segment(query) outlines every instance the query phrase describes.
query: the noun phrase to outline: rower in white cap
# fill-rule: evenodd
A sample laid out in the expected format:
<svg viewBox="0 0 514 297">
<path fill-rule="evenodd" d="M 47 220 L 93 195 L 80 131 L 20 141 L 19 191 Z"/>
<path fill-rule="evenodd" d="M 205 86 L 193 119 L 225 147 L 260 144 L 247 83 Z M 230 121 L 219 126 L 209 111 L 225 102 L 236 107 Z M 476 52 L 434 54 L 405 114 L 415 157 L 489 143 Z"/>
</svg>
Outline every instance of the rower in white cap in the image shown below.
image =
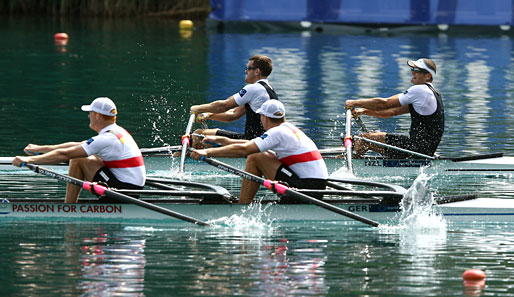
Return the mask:
<svg viewBox="0 0 514 297">
<path fill-rule="evenodd" d="M 407 113 L 411 115 L 411 124 L 409 134 L 389 133 L 379 131 L 363 133 L 362 137 L 426 155 L 433 156 L 439 144 L 444 132 L 444 109 L 442 97 L 431 83 L 436 75 L 436 64 L 431 60 L 424 57 L 415 61 L 409 59 L 407 63 L 411 68 L 411 82 L 413 86 L 403 93 L 394 95 L 388 98 L 376 98 L 353 100 L 346 100 L 345 105 L 346 109 L 353 108 L 352 112 L 353 116 L 366 115 L 382 118 L 386 118 Z M 416 158 L 412 154 L 386 147 L 357 140 L 354 146 L 355 157 L 360 157 L 369 149 L 379 153 L 388 158 L 402 159 L 407 158 Z"/>
<path fill-rule="evenodd" d="M 318 149 L 312 140 L 296 127 L 290 123 L 286 122 L 284 105 L 279 100 L 271 99 L 264 103 L 257 111 L 266 132 L 253 140 L 240 140 L 219 136 L 209 136 L 202 140 L 226 145 L 221 147 L 196 150 L 191 153 L 191 157 L 198 160 L 202 157 L 247 157 L 245 170 L 252 174 L 287 183 L 290 187 L 308 189 L 326 189 L 328 174 L 326 165 Z M 243 179 L 239 203 L 246 204 L 252 201 L 259 187 L 258 183 Z M 292 202 L 293 200 L 285 198 Z"/>
<path fill-rule="evenodd" d="M 76 178 L 96 182 L 101 182 L 118 189 L 142 189 L 146 180 L 146 172 L 142 155 L 136 143 L 130 134 L 124 129 L 116 124 L 117 109 L 113 101 L 106 97 L 98 97 L 89 105 L 82 105 L 81 110 L 89 112 L 90 123 L 89 127 L 99 134 L 82 142 L 70 142 L 54 145 L 42 145 L 30 144 L 25 147 L 24 152 L 32 156 L 16 156 L 11 163 L 16 166 L 20 166 L 24 163 L 41 164 L 54 164 L 69 161 L 69 175 Z M 80 192 L 81 188 L 75 185 L 67 184 L 65 203 L 76 203 Z M 115 202 L 106 197 L 100 199 L 105 202 Z"/>
</svg>

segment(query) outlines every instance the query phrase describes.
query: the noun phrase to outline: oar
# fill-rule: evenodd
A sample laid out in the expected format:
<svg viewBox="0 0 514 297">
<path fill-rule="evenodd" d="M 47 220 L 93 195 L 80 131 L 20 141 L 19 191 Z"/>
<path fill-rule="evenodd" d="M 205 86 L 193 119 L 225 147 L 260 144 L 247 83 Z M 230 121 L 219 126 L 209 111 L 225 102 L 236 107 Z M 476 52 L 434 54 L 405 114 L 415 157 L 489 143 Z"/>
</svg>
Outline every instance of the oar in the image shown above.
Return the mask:
<svg viewBox="0 0 514 297">
<path fill-rule="evenodd" d="M 167 146 L 151 148 L 142 148 L 140 149 L 141 153 L 145 156 L 155 154 L 166 154 L 181 150 L 181 145 L 176 145 L 174 146 Z"/>
<path fill-rule="evenodd" d="M 186 129 L 185 134 L 182 138 L 182 146 L 181 157 L 179 171 L 181 173 L 185 172 L 184 171 L 184 167 L 187 149 L 190 145 L 190 135 L 193 123 L 194 123 L 196 115 L 197 114 L 193 113 L 190 116 Z"/>
<path fill-rule="evenodd" d="M 340 208 L 320 200 L 293 190 L 284 185 L 271 180 L 265 179 L 244 171 L 238 169 L 222 162 L 206 157 L 200 158 L 207 163 L 220 169 L 237 175 L 243 178 L 262 185 L 271 190 L 273 190 L 282 195 L 288 195 L 302 201 L 314 204 L 318 206 L 353 219 L 375 227 L 379 225 L 377 222 Z"/>
<path fill-rule="evenodd" d="M 214 147 L 219 147 L 220 145 L 220 144 L 209 141 L 202 141 L 206 144 L 212 145 Z M 207 137 L 205 136 L 206 135 L 193 133 L 190 135 L 198 137 L 203 139 L 203 138 Z"/>
<path fill-rule="evenodd" d="M 120 193 L 100 185 L 86 181 L 83 181 L 67 175 L 60 174 L 37 165 L 26 163 L 22 165 L 36 172 L 71 184 L 79 186 L 86 190 L 100 195 L 104 195 L 122 202 L 131 203 L 175 218 L 203 226 L 210 226 L 209 224 L 191 217 L 178 213 L 156 205 L 131 197 Z"/>
<path fill-rule="evenodd" d="M 356 122 L 360 127 L 363 132 L 369 132 L 361 118 L 357 115 L 355 115 L 354 118 Z"/>
<path fill-rule="evenodd" d="M 359 139 L 370 143 L 389 148 L 403 152 L 420 157 L 428 159 L 434 160 L 437 158 L 420 153 L 405 149 L 397 147 L 380 142 L 376 141 L 366 138 L 358 136 L 353 136 L 357 139 Z"/>
<path fill-rule="evenodd" d="M 346 154 L 347 166 L 348 170 L 351 174 L 355 173 L 353 172 L 352 159 L 352 145 L 351 124 L 351 120 L 352 116 L 351 109 L 347 109 L 346 114 L 346 120 L 345 131 L 346 133 L 344 139 L 344 145 L 346 149 Z"/>
</svg>

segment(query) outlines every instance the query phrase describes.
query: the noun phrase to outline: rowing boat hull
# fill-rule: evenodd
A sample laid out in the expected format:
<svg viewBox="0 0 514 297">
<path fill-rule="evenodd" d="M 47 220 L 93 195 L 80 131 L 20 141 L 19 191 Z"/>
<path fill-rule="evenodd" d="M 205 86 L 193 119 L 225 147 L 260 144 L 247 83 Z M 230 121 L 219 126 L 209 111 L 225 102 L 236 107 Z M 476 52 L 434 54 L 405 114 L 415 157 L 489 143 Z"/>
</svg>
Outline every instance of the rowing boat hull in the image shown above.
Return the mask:
<svg viewBox="0 0 514 297">
<path fill-rule="evenodd" d="M 153 222 L 164 223 L 179 223 L 183 221 L 146 209 L 130 204 L 101 204 L 91 203 L 69 204 L 50 202 L 43 202 L 18 201 L 0 204 L 0 221 L 8 221 L 12 220 L 21 221 L 32 220 L 55 221 L 83 221 L 132 222 L 149 223 Z M 265 222 L 324 221 L 354 221 L 346 217 L 313 205 L 303 204 L 255 204 L 251 205 L 225 204 L 167 203 L 159 203 L 158 205 L 176 212 L 204 221 L 220 221 L 222 225 L 224 220 L 236 215 L 237 216 L 254 220 L 259 219 Z M 450 203 L 434 206 L 436 212 L 443 215 L 447 221 L 503 222 L 508 221 L 514 221 L 514 199 L 479 198 L 471 200 Z M 375 221 L 388 224 L 396 224 L 401 214 L 398 205 L 382 205 L 374 203 L 360 203 L 353 202 L 334 204 L 339 207 Z"/>
<path fill-rule="evenodd" d="M 421 160 L 417 159 L 409 160 L 385 159 L 378 158 L 354 159 L 353 164 L 354 170 L 357 176 L 389 176 L 393 175 L 402 176 L 417 176 L 420 172 L 420 168 L 424 167 L 424 172 L 428 174 L 433 173 L 449 175 L 475 175 L 514 174 L 514 157 L 498 157 L 456 162 L 451 160 Z M 146 156 L 145 163 L 148 171 L 167 171 L 178 172 L 179 163 L 177 158 L 166 156 Z M 185 167 L 187 172 L 202 173 L 214 171 L 225 174 L 206 163 L 197 161 L 191 159 L 187 159 Z M 332 173 L 347 166 L 344 159 L 330 158 L 325 158 L 329 172 Z M 238 168 L 245 168 L 245 159 L 241 158 L 219 158 L 219 160 Z M 4 171 L 19 170 L 19 168 L 9 165 L 12 158 L 8 157 L 0 157 L 0 170 Z M 66 170 L 67 165 L 44 165 L 51 170 Z"/>
<path fill-rule="evenodd" d="M 393 175 L 408 176 L 415 176 L 419 175 L 421 167 L 428 174 L 459 175 L 480 175 L 509 174 L 514 173 L 514 157 L 497 157 L 495 158 L 487 158 L 474 160 L 460 161 L 453 161 L 448 159 L 438 160 L 433 160 L 413 159 L 409 160 L 387 159 L 376 158 L 360 159 L 353 159 L 353 165 L 358 176 L 389 176 Z"/>
<path fill-rule="evenodd" d="M 142 222 L 157 221 L 165 223 L 176 223 L 180 221 L 172 217 L 130 204 L 73 204 L 38 202 L 13 202 L 0 204 L 0 220 L 18 219 L 65 220 L 88 220 L 127 221 L 138 221 Z M 158 203 L 158 206 L 204 221 L 218 220 L 224 218 L 228 218 L 235 215 L 250 218 L 260 218 L 264 220 L 297 221 L 337 221 L 350 219 L 319 207 L 305 204 L 289 204 L 285 205 L 273 204 L 255 204 L 251 206 L 235 204 L 181 204 L 177 203 L 167 204 Z M 369 215 L 375 219 L 386 220 L 393 215 L 398 213 L 398 206 L 385 207 L 374 204 L 357 204 L 348 204 L 340 207 L 357 213 Z"/>
</svg>

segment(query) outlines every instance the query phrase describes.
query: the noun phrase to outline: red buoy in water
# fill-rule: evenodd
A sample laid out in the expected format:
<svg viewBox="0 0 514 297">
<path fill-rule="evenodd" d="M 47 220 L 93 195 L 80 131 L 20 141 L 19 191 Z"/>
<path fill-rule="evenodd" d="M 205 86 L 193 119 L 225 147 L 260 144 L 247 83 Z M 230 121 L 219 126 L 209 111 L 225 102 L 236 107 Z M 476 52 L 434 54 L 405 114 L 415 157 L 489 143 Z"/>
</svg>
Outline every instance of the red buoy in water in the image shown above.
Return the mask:
<svg viewBox="0 0 514 297">
<path fill-rule="evenodd" d="M 486 276 L 485 272 L 479 269 L 467 269 L 463 274 L 463 280 L 464 292 L 466 296 L 481 296 L 482 291 L 485 287 L 485 280 Z"/>
<path fill-rule="evenodd" d="M 54 40 L 67 40 L 69 37 L 67 33 L 56 33 L 54 36 Z"/>
<path fill-rule="evenodd" d="M 69 37 L 67 33 L 56 33 L 54 36 L 54 42 L 58 47 L 59 51 L 64 52 L 66 51 L 65 47 L 68 43 L 68 39 Z"/>
<path fill-rule="evenodd" d="M 463 274 L 463 280 L 482 280 L 486 278 L 486 276 L 485 272 L 479 269 L 467 269 Z"/>
</svg>

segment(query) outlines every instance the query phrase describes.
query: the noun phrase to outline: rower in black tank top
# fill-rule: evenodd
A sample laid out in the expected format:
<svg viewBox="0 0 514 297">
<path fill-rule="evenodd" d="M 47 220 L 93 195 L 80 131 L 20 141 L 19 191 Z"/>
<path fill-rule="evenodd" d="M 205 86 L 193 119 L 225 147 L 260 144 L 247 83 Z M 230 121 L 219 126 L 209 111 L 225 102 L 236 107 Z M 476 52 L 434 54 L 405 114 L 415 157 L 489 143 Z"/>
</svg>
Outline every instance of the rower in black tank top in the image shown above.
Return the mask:
<svg viewBox="0 0 514 297">
<path fill-rule="evenodd" d="M 259 114 L 255 113 L 251 108 L 249 104 L 245 104 L 246 114 L 246 120 L 244 138 L 250 140 L 260 136 L 264 134 L 265 130 L 262 125 Z M 258 83 L 263 86 L 266 90 L 270 99 L 278 99 L 276 92 L 263 81 L 259 81 Z"/>
<path fill-rule="evenodd" d="M 421 115 L 415 111 L 412 105 L 409 106 L 409 110 L 411 117 L 410 137 L 412 148 L 415 151 L 432 156 L 435 152 L 440 142 L 444 132 L 445 119 L 444 118 L 444 108 L 442 98 L 439 92 L 434 89 L 429 83 L 424 84 L 433 92 L 437 102 L 437 109 L 432 115 Z"/>
</svg>

